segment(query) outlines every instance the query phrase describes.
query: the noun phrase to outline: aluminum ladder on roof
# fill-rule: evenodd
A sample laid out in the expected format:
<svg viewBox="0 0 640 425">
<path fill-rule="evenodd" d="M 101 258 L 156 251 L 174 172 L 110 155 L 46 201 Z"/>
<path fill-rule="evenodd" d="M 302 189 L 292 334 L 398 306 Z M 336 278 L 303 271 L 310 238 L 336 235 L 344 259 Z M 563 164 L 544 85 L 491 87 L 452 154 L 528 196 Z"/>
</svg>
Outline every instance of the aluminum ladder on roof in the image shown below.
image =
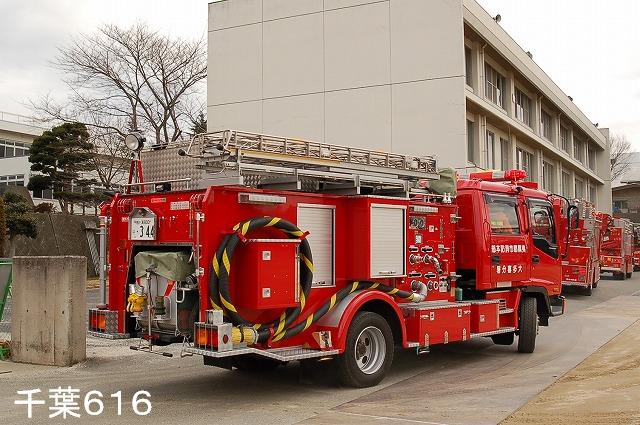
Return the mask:
<svg viewBox="0 0 640 425">
<path fill-rule="evenodd" d="M 318 191 L 349 194 L 371 193 L 386 194 L 406 194 L 417 188 L 420 180 L 438 179 L 436 160 L 430 156 L 403 155 L 373 150 L 232 130 L 223 130 L 194 136 L 183 155 L 202 160 L 198 167 L 204 171 L 205 185 L 248 185 L 278 189 Z"/>
</svg>

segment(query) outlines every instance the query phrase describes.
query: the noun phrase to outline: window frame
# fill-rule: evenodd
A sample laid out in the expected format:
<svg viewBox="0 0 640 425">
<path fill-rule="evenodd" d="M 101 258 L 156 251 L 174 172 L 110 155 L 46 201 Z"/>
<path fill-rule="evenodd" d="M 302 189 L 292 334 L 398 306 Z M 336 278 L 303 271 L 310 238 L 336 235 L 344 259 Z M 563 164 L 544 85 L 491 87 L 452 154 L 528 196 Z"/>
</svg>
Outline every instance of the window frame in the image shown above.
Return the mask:
<svg viewBox="0 0 640 425">
<path fill-rule="evenodd" d="M 506 110 L 505 100 L 506 82 L 506 77 L 496 70 L 492 65 L 485 61 L 485 92 L 484 94 L 485 98 L 502 109 Z"/>
<path fill-rule="evenodd" d="M 499 236 L 520 236 L 523 234 L 522 227 L 522 220 L 521 218 L 517 200 L 515 197 L 500 194 L 490 193 L 485 193 L 484 197 L 487 217 L 491 234 Z M 496 204 L 506 204 L 512 207 L 515 214 L 516 223 L 516 227 L 510 227 L 516 231 L 511 233 L 496 232 L 492 223 L 491 222 L 491 210 L 490 206 Z"/>
<path fill-rule="evenodd" d="M 556 221 L 552 204 L 548 201 L 541 199 L 530 199 L 527 200 L 527 207 L 529 215 L 532 242 L 535 247 L 546 254 L 554 258 L 558 258 L 559 254 L 558 249 L 558 236 L 555 223 Z M 547 211 L 547 215 L 549 218 L 549 227 L 553 232 L 553 240 L 550 242 L 544 235 L 538 234 L 534 231 L 534 207 L 544 207 Z"/>
<path fill-rule="evenodd" d="M 521 89 L 515 86 L 514 91 L 514 116 L 517 120 L 521 122 L 530 128 L 532 128 L 531 115 L 531 107 L 532 101 L 531 97 Z M 522 116 L 519 117 L 519 107 L 522 112 Z M 525 99 L 527 104 L 525 109 L 524 103 Z"/>
</svg>

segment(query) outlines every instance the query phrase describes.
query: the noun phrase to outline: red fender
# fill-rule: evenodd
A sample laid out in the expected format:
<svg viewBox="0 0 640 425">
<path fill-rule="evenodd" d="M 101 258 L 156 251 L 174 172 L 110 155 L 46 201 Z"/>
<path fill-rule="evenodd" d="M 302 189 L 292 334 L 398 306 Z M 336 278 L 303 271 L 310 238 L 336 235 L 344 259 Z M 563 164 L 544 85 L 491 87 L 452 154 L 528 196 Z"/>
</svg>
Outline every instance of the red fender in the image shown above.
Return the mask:
<svg viewBox="0 0 640 425">
<path fill-rule="evenodd" d="M 335 331 L 337 338 L 333 342 L 334 347 L 338 349 L 342 352 L 345 348 L 347 335 L 349 327 L 355 315 L 365 303 L 375 300 L 379 300 L 384 302 L 390 307 L 397 317 L 400 327 L 402 339 L 402 346 L 406 348 L 407 344 L 406 329 L 404 325 L 404 317 L 393 297 L 379 291 L 371 290 L 361 290 L 353 293 L 344 298 L 338 305 L 319 320 L 318 325 L 322 328 L 329 328 Z"/>
</svg>

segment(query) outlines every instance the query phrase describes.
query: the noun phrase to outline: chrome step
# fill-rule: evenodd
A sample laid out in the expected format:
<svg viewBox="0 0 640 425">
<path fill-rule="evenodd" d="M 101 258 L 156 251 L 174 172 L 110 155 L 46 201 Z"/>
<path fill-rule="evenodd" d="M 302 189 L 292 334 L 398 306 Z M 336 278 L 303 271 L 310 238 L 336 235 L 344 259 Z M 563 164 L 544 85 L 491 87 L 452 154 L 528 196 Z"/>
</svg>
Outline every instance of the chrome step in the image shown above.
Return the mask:
<svg viewBox="0 0 640 425">
<path fill-rule="evenodd" d="M 493 331 L 478 333 L 472 333 L 470 337 L 471 339 L 479 337 L 483 337 L 501 334 L 516 331 L 516 327 L 505 327 L 497 330 Z"/>
<path fill-rule="evenodd" d="M 499 310 L 499 314 L 509 314 L 514 312 L 516 310 L 512 308 L 504 308 L 506 309 L 501 309 Z"/>
<path fill-rule="evenodd" d="M 193 347 L 185 347 L 184 351 L 188 353 L 217 358 L 221 358 L 247 354 L 254 354 L 284 362 L 298 360 L 321 357 L 327 357 L 339 354 L 339 350 L 321 350 L 298 347 L 294 347 L 276 348 L 263 350 L 251 347 L 238 348 L 226 351 L 215 351 L 195 348 Z"/>
</svg>

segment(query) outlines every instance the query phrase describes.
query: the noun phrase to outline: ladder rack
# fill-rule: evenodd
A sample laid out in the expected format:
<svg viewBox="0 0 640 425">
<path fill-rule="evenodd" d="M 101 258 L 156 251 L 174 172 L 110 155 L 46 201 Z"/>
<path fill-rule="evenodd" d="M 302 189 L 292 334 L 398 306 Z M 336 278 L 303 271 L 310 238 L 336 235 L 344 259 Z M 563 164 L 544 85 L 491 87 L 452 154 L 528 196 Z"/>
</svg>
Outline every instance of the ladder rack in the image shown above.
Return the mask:
<svg viewBox="0 0 640 425">
<path fill-rule="evenodd" d="M 405 196 L 417 187 L 420 180 L 439 178 L 435 159 L 430 156 L 403 155 L 373 150 L 232 130 L 223 130 L 194 136 L 181 153 L 185 160 L 182 164 L 200 171 L 190 170 L 189 177 L 197 176 L 194 180 L 203 179 L 197 186 L 222 185 L 243 185 L 291 190 L 320 191 L 349 194 L 371 193 L 395 195 L 400 194 Z M 153 161 L 153 151 L 143 153 L 143 161 Z M 154 180 L 160 180 L 164 177 L 157 175 L 150 176 Z M 169 160 L 180 163 L 180 159 L 173 157 Z M 157 164 L 151 164 L 156 170 L 162 168 Z M 150 169 L 145 163 L 144 170 Z M 180 176 L 170 175 L 175 178 Z"/>
</svg>

